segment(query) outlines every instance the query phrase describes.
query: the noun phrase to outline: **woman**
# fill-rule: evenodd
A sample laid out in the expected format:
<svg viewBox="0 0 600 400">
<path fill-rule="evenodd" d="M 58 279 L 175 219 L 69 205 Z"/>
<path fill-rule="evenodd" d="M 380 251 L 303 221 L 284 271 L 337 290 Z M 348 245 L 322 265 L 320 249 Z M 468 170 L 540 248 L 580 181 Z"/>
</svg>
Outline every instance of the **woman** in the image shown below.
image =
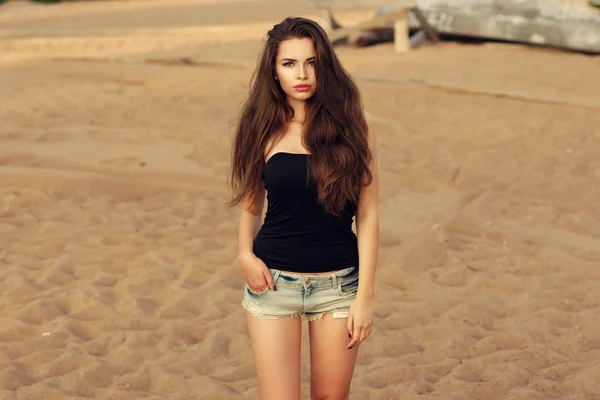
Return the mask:
<svg viewBox="0 0 600 400">
<path fill-rule="evenodd" d="M 357 87 L 341 65 L 323 29 L 313 21 L 302 18 L 287 18 L 270 31 L 252 82 L 249 96 L 242 110 L 233 146 L 231 181 L 234 195 L 229 205 L 242 204 L 239 226 L 238 260 L 246 283 L 243 303 L 246 313 L 261 397 L 265 400 L 300 400 L 301 315 L 308 318 L 311 362 L 311 399 L 348 399 L 352 376 L 359 346 L 372 332 L 374 278 L 378 252 L 378 200 L 374 137 L 368 128 Z M 264 222 L 261 226 L 265 194 L 269 203 Z M 356 235 L 351 228 L 355 216 Z"/>
</svg>

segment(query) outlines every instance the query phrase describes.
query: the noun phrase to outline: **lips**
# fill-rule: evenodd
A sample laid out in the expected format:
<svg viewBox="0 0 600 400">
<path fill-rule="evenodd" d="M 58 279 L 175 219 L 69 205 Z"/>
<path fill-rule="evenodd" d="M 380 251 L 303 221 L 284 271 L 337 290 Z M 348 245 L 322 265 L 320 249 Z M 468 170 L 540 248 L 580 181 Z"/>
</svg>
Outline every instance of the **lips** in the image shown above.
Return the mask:
<svg viewBox="0 0 600 400">
<path fill-rule="evenodd" d="M 300 84 L 293 87 L 298 91 L 302 92 L 306 92 L 306 91 L 310 90 L 311 86 L 312 85 L 304 84 Z"/>
</svg>

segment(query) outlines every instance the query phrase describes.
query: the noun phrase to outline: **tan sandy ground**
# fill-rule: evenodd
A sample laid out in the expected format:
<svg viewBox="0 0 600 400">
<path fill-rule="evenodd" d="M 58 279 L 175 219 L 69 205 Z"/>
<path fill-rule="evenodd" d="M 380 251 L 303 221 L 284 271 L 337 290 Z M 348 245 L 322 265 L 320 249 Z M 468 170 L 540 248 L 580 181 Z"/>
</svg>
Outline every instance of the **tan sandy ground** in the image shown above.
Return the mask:
<svg viewBox="0 0 600 400">
<path fill-rule="evenodd" d="M 243 281 L 235 260 L 238 210 L 224 209 L 231 132 L 264 31 L 286 15 L 316 15 L 306 2 L 248 1 L 156 1 L 71 3 L 40 8 L 22 2 L 0 6 L 0 291 L 0 400 L 113 399 L 257 399 L 258 395 L 241 301 Z M 361 348 L 351 399 L 600 400 L 600 58 L 511 45 L 463 45 L 446 43 L 398 56 L 388 44 L 366 49 L 339 48 L 340 57 L 359 84 L 378 136 L 381 184 L 381 252 L 377 280 L 375 332 Z M 308 348 L 304 331 L 303 391 L 308 394 Z"/>
</svg>

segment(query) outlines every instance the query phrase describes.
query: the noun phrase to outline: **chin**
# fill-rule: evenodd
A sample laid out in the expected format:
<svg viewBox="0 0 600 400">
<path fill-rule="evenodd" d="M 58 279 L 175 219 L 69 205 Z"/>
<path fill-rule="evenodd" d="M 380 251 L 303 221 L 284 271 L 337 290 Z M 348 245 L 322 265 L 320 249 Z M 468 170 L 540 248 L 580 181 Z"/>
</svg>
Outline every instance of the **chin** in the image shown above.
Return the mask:
<svg viewBox="0 0 600 400">
<path fill-rule="evenodd" d="M 307 100 L 311 98 L 314 94 L 314 92 L 309 92 L 305 93 L 292 93 L 294 94 L 289 96 L 296 100 Z"/>
</svg>

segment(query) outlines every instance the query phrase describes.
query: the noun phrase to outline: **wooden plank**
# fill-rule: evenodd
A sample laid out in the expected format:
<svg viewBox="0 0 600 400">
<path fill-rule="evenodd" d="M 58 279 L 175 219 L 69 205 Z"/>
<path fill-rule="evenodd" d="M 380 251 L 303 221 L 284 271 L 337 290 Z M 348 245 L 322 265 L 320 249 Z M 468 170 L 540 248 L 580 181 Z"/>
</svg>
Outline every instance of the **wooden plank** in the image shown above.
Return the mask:
<svg viewBox="0 0 600 400">
<path fill-rule="evenodd" d="M 418 21 L 419 25 L 423 30 L 426 36 L 431 40 L 435 42 L 439 41 L 439 36 L 437 32 L 429 23 L 426 17 L 418 7 L 411 8 L 411 12 Z"/>
<path fill-rule="evenodd" d="M 572 23 L 577 22 L 594 24 L 600 22 L 600 14 L 584 0 L 417 0 L 418 6 L 429 11 L 440 11 L 467 14 L 474 14 L 484 18 L 494 14 L 519 17 L 529 20 L 543 20 Z M 388 11 L 393 10 L 393 6 L 384 6 Z"/>
<path fill-rule="evenodd" d="M 453 34 L 526 43 L 594 53 L 600 53 L 600 12 L 585 2 L 570 0 L 423 0 L 419 0 L 418 4 L 426 19 L 440 33 Z M 409 25 L 416 28 L 420 25 L 414 16 L 410 16 Z"/>
<path fill-rule="evenodd" d="M 384 26 L 367 30 L 362 30 L 353 34 L 348 37 L 347 43 L 352 45 L 361 46 L 367 46 L 379 43 L 394 41 L 396 34 L 398 31 L 393 24 L 390 28 Z M 413 49 L 419 46 L 428 38 L 435 42 L 439 40 L 439 36 L 433 27 L 428 23 L 426 19 L 417 7 L 411 7 L 408 11 L 414 14 L 419 21 L 420 25 L 420 29 L 410 37 L 410 48 Z M 375 17 L 387 14 L 380 9 L 375 13 Z M 397 40 L 403 40 L 401 37 Z M 404 31 L 404 27 L 400 28 Z"/>
<path fill-rule="evenodd" d="M 358 31 L 381 27 L 388 24 L 392 24 L 398 19 L 403 17 L 407 10 L 405 9 L 399 9 L 387 14 L 376 17 L 370 20 L 334 30 L 330 33 L 329 38 L 333 42 L 346 37 Z"/>
<path fill-rule="evenodd" d="M 586 0 L 416 0 L 421 16 L 440 33 L 451 34 L 518 42 L 581 51 L 591 53 L 600 53 L 600 12 Z M 403 8 L 409 7 L 405 1 L 367 0 L 311 0 L 313 4 L 319 7 L 344 8 L 371 8 L 380 4 L 386 15 L 390 15 Z M 376 28 L 385 28 L 394 29 L 395 17 L 387 20 L 376 17 L 374 20 L 352 27 L 335 30 L 332 34 L 335 38 L 346 37 L 351 32 Z M 409 14 L 409 24 L 410 28 L 419 28 L 423 26 L 413 12 Z"/>
<path fill-rule="evenodd" d="M 399 10 L 398 17 L 394 22 L 394 48 L 396 52 L 407 52 L 411 47 L 409 37 L 408 10 L 406 8 Z"/>
<path fill-rule="evenodd" d="M 413 34 L 410 38 L 410 44 L 412 49 L 416 48 L 422 44 L 426 39 L 427 35 L 423 29 L 422 29 Z"/>
<path fill-rule="evenodd" d="M 348 37 L 347 43 L 354 46 L 361 47 L 368 46 L 380 43 L 391 42 L 394 40 L 394 31 L 389 29 L 373 29 L 366 31 L 362 31 Z M 423 29 L 420 29 L 410 36 L 410 49 L 414 49 L 423 44 L 427 38 L 427 35 Z"/>
</svg>

